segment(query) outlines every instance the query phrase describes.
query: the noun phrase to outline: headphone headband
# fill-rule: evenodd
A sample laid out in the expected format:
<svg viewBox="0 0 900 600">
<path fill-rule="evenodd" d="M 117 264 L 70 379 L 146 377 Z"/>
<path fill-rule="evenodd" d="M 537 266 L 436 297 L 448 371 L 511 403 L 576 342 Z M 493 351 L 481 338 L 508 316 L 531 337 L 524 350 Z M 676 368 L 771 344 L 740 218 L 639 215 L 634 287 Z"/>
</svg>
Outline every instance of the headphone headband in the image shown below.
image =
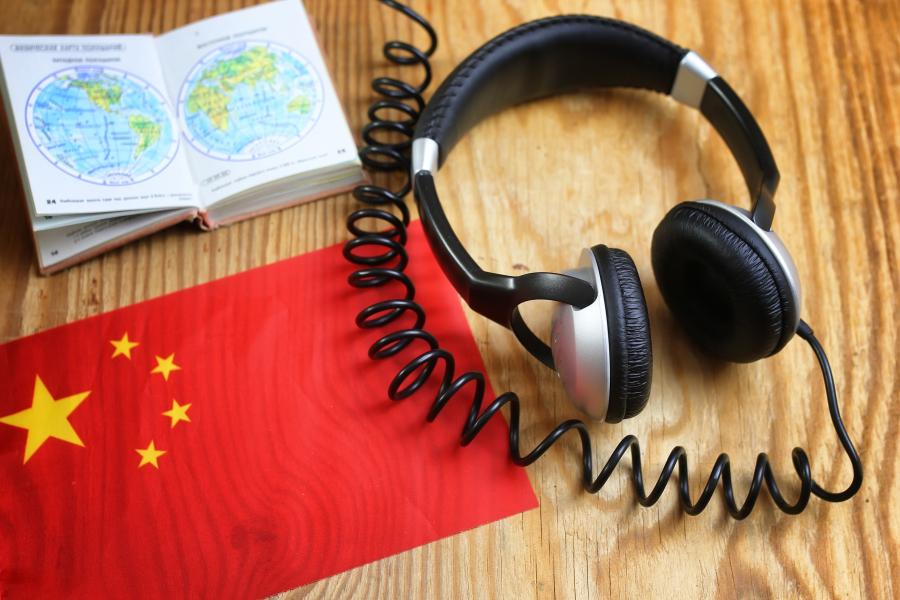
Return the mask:
<svg viewBox="0 0 900 600">
<path fill-rule="evenodd" d="M 531 273 L 515 277 L 485 272 L 473 260 L 454 233 L 440 205 L 432 177 L 459 139 L 481 120 L 508 107 L 540 98 L 593 87 L 625 87 L 647 89 L 664 93 L 689 106 L 697 107 L 723 138 L 738 163 L 753 200 L 752 219 L 761 229 L 770 230 L 775 208 L 773 197 L 780 177 L 767 142 L 753 116 L 728 84 L 696 54 L 645 30 L 626 23 L 593 16 L 555 16 L 525 24 L 495 37 L 464 60 L 437 90 L 419 120 L 412 146 L 412 172 L 415 192 L 427 237 L 442 267 L 457 290 L 474 310 L 513 330 L 530 351 L 551 367 L 550 349 L 527 329 L 516 308 L 521 302 L 537 299 L 553 300 L 582 307 L 592 302 L 597 292 L 583 280 L 556 273 Z"/>
</svg>

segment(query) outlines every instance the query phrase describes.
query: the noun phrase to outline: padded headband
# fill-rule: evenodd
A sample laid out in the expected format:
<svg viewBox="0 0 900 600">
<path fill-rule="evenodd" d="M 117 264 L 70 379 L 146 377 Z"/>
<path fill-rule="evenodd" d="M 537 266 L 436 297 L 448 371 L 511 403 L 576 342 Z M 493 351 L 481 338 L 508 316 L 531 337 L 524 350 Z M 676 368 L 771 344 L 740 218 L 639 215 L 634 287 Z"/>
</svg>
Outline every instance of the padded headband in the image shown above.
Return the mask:
<svg viewBox="0 0 900 600">
<path fill-rule="evenodd" d="M 441 207 L 432 177 L 462 136 L 484 118 L 516 104 L 581 89 L 604 87 L 642 88 L 668 94 L 683 103 L 700 110 L 725 141 L 740 167 L 753 201 L 752 218 L 762 229 L 770 230 L 775 208 L 773 198 L 780 177 L 766 139 L 745 105 L 723 79 L 697 55 L 637 26 L 601 17 L 576 15 L 553 17 L 527 23 L 503 33 L 476 50 L 453 71 L 435 93 L 420 117 L 413 142 L 412 165 L 415 192 L 428 240 L 450 281 L 473 309 L 499 323 L 512 328 L 521 341 L 545 363 L 552 364 L 548 348 L 526 328 L 516 308 L 522 301 L 548 299 L 583 307 L 593 301 L 596 291 L 581 279 L 553 273 L 531 273 L 514 277 L 484 272 L 468 254 L 453 231 Z"/>
<path fill-rule="evenodd" d="M 552 18 L 525 24 L 501 35 L 479 49 L 456 68 L 436 92 L 422 116 L 415 136 L 434 139 L 441 147 L 441 159 L 445 158 L 463 135 L 485 117 L 511 106 L 540 98 L 588 88 L 611 87 L 643 88 L 663 93 L 670 91 L 680 62 L 685 53 L 683 49 L 651 33 L 624 23 L 592 17 L 568 16 Z"/>
</svg>

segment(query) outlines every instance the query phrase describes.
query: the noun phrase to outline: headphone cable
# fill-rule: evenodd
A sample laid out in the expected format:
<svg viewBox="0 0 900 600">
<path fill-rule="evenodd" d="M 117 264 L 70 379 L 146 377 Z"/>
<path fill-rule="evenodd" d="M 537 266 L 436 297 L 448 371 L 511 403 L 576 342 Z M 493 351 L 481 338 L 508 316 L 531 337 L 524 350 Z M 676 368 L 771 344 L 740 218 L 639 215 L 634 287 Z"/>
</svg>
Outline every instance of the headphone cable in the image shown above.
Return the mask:
<svg viewBox="0 0 900 600">
<path fill-rule="evenodd" d="M 490 419 L 509 405 L 509 454 L 515 464 L 523 467 L 532 464 L 569 431 L 577 431 L 582 447 L 582 484 L 585 490 L 597 494 L 630 449 L 632 467 L 631 476 L 638 503 L 646 507 L 654 505 L 660 498 L 677 467 L 679 502 L 686 513 L 696 516 L 706 508 L 721 480 L 727 511 L 737 521 L 746 518 L 753 509 L 764 485 L 778 508 L 789 515 L 804 511 L 812 494 L 828 502 L 842 502 L 854 496 L 861 487 L 863 474 L 861 461 L 841 418 L 833 376 L 826 353 L 810 327 L 801 320 L 796 333 L 811 346 L 822 372 L 831 420 L 840 442 L 852 465 L 853 479 L 846 489 L 835 493 L 824 489 L 812 478 L 810 461 L 803 448 L 794 447 L 791 458 L 801 484 L 797 500 L 791 503 L 782 495 L 766 452 L 758 454 L 748 494 L 739 506 L 735 498 L 729 455 L 720 453 L 697 501 L 691 500 L 687 453 L 681 445 L 672 449 L 651 491 L 646 492 L 639 442 L 632 434 L 623 438 L 594 478 L 591 438 L 586 423 L 575 418 L 558 424 L 536 447 L 523 456 L 519 446 L 520 424 L 520 400 L 514 392 L 503 392 L 482 410 L 486 389 L 484 373 L 471 370 L 455 377 L 455 358 L 425 329 L 426 311 L 415 301 L 415 286 L 405 271 L 409 258 L 405 248 L 410 214 L 404 198 L 411 192 L 409 152 L 417 120 L 425 105 L 423 94 L 433 79 L 429 59 L 437 48 L 437 34 L 425 18 L 396 0 L 378 0 L 412 20 L 428 35 L 429 43 L 425 51 L 401 40 L 389 40 L 383 47 L 384 58 L 397 66 L 421 66 L 424 74 L 418 86 L 392 77 L 378 77 L 372 80 L 372 89 L 379 98 L 368 107 L 369 122 L 360 131 L 365 145 L 358 154 L 366 167 L 377 172 L 405 172 L 406 181 L 398 191 L 374 184 L 358 185 L 352 195 L 366 207 L 354 211 L 347 219 L 347 228 L 353 237 L 344 245 L 343 256 L 358 268 L 347 279 L 354 288 L 382 287 L 392 283 L 405 288 L 404 297 L 379 301 L 364 308 L 355 319 L 361 329 L 379 329 L 389 325 L 406 313 L 413 313 L 416 318 L 411 328 L 397 329 L 376 340 L 367 351 L 371 359 L 394 357 L 414 343 L 428 347 L 409 361 L 390 381 L 387 395 L 396 402 L 414 395 L 431 377 L 441 363 L 440 387 L 425 418 L 431 423 L 449 401 L 471 384 L 471 407 L 461 433 L 461 446 L 470 444 Z M 402 137 L 401 141 L 380 141 L 377 134 Z M 389 118 L 388 111 L 403 114 L 403 118 Z M 363 228 L 363 220 L 374 228 Z"/>
</svg>

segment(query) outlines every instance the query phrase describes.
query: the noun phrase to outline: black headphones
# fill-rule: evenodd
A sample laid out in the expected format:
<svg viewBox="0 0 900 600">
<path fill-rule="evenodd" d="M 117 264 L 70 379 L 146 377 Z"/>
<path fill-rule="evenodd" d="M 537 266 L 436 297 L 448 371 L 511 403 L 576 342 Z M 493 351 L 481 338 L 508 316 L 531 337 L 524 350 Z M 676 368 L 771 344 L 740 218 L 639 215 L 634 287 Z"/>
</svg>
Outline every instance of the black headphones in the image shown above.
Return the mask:
<svg viewBox="0 0 900 600">
<path fill-rule="evenodd" d="M 596 494 L 627 455 L 636 501 L 645 507 L 657 503 L 677 469 L 677 493 L 684 512 L 694 515 L 704 510 L 720 483 L 728 513 L 737 520 L 749 516 L 764 486 L 778 509 L 790 514 L 802 512 L 813 495 L 830 502 L 846 501 L 861 489 L 863 466 L 840 416 L 835 383 L 825 351 L 810 327 L 800 317 L 801 296 L 796 267 L 772 228 L 779 173 L 762 131 L 738 96 L 699 56 L 628 23 L 590 16 L 559 16 L 524 24 L 489 41 L 457 66 L 426 106 L 423 94 L 432 79 L 429 59 L 437 47 L 437 35 L 425 18 L 396 0 L 380 0 L 415 23 L 429 36 L 425 50 L 399 39 L 384 43 L 383 56 L 396 66 L 424 69 L 424 78 L 416 84 L 383 75 L 371 81 L 378 99 L 370 105 L 359 158 L 373 171 L 404 171 L 410 179 L 398 190 L 368 182 L 354 189 L 354 197 L 366 206 L 351 213 L 346 222 L 351 235 L 343 254 L 356 268 L 348 279 L 353 288 L 392 287 L 404 294 L 382 299 L 362 309 L 355 319 L 361 329 L 391 328 L 369 346 L 369 357 L 378 360 L 406 354 L 410 358 L 389 382 L 388 397 L 400 401 L 422 391 L 429 380 L 438 380 L 426 419 L 432 421 L 456 397 L 471 404 L 459 437 L 462 445 L 471 443 L 487 423 L 507 408 L 509 458 L 520 467 L 532 464 L 565 435 L 577 435 L 581 446 L 580 476 L 583 489 Z M 528 351 L 559 374 L 572 401 L 591 417 L 614 422 L 636 415 L 647 403 L 651 380 L 652 356 L 648 317 L 638 272 L 626 252 L 600 245 L 583 252 L 580 266 L 566 273 L 530 273 L 514 277 L 483 271 L 463 247 L 442 211 L 433 178 L 459 138 L 482 119 L 508 106 L 582 88 L 617 86 L 643 88 L 669 94 L 682 103 L 699 109 L 724 139 L 741 168 L 752 199 L 751 211 L 709 200 L 679 204 L 666 215 L 652 237 L 652 265 L 663 297 L 688 334 L 705 350 L 728 361 L 749 362 L 777 353 L 795 333 L 810 345 L 820 368 L 831 421 L 854 474 L 844 490 L 826 490 L 814 479 L 809 458 L 802 448 L 793 448 L 792 459 L 800 490 L 793 501 L 783 495 L 766 453 L 758 453 L 744 500 L 736 498 L 728 454 L 719 454 L 698 497 L 691 498 L 686 449 L 674 446 L 656 478 L 645 477 L 639 442 L 633 434 L 624 436 L 595 473 L 590 429 L 580 419 L 568 419 L 555 426 L 532 450 L 520 448 L 520 398 L 512 391 L 487 400 L 485 375 L 477 371 L 456 372 L 456 359 L 426 327 L 426 309 L 415 300 L 416 287 L 406 270 L 409 211 L 403 198 L 413 188 L 428 242 L 454 287 L 474 310 L 512 330 Z M 548 346 L 527 327 L 517 308 L 523 302 L 539 299 L 557 302 Z M 384 140 L 378 134 L 391 133 L 394 139 Z"/>
<path fill-rule="evenodd" d="M 456 236 L 442 210 L 433 177 L 458 140 L 480 120 L 507 107 L 539 98 L 592 87 L 633 87 L 663 92 L 701 112 L 722 136 L 740 166 L 754 205 L 750 211 L 710 200 L 681 203 L 667 214 L 653 234 L 652 265 L 661 293 L 672 312 L 695 342 L 712 355 L 735 362 L 751 362 L 778 352 L 790 339 L 799 325 L 801 294 L 796 268 L 787 250 L 772 229 L 779 172 L 765 138 L 749 110 L 725 81 L 695 53 L 630 24 L 592 16 L 562 16 L 535 21 L 510 30 L 481 47 L 458 66 L 435 93 L 421 116 L 412 145 L 412 171 L 415 192 L 428 240 L 443 269 L 459 293 L 475 311 L 511 329 L 527 350 L 547 366 L 557 370 L 573 403 L 593 418 L 614 422 L 636 415 L 646 404 L 651 382 L 652 356 L 649 324 L 640 278 L 628 253 L 599 244 L 584 252 L 579 267 L 565 274 L 535 273 L 511 276 L 487 272 L 478 266 Z M 549 347 L 530 330 L 519 313 L 518 304 L 533 300 L 558 301 Z"/>
</svg>

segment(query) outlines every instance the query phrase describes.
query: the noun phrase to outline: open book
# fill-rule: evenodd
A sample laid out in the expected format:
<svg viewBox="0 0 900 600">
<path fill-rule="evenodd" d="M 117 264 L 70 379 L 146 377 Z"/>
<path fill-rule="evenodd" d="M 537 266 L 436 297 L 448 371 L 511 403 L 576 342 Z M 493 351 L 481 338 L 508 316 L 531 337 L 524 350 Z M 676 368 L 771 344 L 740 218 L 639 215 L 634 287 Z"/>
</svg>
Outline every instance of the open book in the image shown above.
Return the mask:
<svg viewBox="0 0 900 600">
<path fill-rule="evenodd" d="M 210 18 L 161 35 L 45 36 L 0 36 L 3 96 L 25 191 L 41 273 L 49 273 L 182 220 L 191 219 L 206 228 L 344 191 L 362 181 L 363 176 L 353 140 L 305 12 L 299 0 L 283 0 Z"/>
</svg>

